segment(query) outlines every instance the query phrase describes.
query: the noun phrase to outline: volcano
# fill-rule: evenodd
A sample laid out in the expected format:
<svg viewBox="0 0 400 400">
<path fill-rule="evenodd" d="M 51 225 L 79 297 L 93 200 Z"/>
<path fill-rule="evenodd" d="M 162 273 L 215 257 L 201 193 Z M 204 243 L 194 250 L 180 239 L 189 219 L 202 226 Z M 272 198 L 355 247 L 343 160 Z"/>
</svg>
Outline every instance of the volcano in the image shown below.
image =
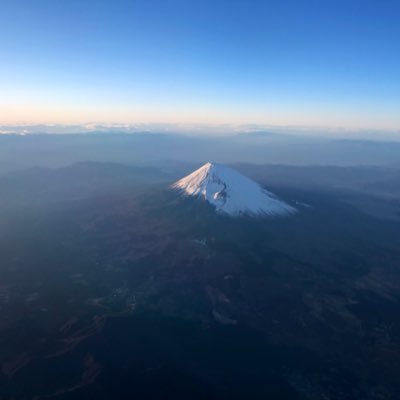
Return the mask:
<svg viewBox="0 0 400 400">
<path fill-rule="evenodd" d="M 186 196 L 190 196 L 206 200 L 209 203 L 214 206 L 217 212 L 234 216 L 248 215 L 249 216 L 283 216 L 295 213 L 296 209 L 278 198 L 274 194 L 263 188 L 256 182 L 229 167 L 222 164 L 212 163 L 208 162 L 197 170 L 176 182 L 170 187 Z"/>
</svg>

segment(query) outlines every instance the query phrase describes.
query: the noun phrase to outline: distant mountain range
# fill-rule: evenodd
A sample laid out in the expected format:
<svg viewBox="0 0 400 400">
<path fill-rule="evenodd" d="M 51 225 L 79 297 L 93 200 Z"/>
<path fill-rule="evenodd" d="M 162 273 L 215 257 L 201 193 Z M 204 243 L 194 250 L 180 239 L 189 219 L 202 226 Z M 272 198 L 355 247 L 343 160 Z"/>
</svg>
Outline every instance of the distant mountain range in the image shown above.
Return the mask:
<svg viewBox="0 0 400 400">
<path fill-rule="evenodd" d="M 266 132 L 233 133 L 229 136 L 193 136 L 168 133 L 155 133 L 137 132 L 133 134 L 119 133 L 113 130 L 113 133 L 83 134 L 39 134 L 22 136 L 6 134 L 0 135 L 0 161 L 3 171 L 8 171 L 37 166 L 54 167 L 62 167 L 73 163 L 85 161 L 124 163 L 132 165 L 169 160 L 181 162 L 195 162 L 200 163 L 210 159 L 223 164 L 239 162 L 243 163 L 264 164 L 356 166 L 358 165 L 389 166 L 400 167 L 400 142 L 376 142 L 364 140 L 341 140 Z"/>
</svg>

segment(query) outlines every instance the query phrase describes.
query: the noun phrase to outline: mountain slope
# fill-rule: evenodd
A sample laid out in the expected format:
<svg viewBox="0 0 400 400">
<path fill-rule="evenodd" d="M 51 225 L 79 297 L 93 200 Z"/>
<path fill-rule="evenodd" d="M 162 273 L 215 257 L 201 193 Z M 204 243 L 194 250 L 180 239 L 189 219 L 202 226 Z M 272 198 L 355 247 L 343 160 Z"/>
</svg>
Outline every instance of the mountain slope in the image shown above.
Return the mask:
<svg viewBox="0 0 400 400">
<path fill-rule="evenodd" d="M 232 216 L 247 215 L 255 216 L 260 215 L 279 216 L 291 214 L 296 211 L 293 207 L 280 200 L 272 193 L 264 189 L 258 184 L 234 170 L 222 164 L 206 163 L 202 167 L 173 184 L 171 188 L 183 192 L 185 195 L 203 198 L 216 208 L 217 212 L 224 213 Z"/>
</svg>

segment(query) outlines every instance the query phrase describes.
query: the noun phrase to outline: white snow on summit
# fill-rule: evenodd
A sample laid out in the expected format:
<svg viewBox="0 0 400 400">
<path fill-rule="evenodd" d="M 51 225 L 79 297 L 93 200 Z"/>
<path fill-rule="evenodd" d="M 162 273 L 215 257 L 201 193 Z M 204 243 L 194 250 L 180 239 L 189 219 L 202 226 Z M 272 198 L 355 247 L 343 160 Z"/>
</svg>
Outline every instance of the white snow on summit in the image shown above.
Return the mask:
<svg viewBox="0 0 400 400">
<path fill-rule="evenodd" d="M 295 213 L 296 209 L 280 200 L 272 193 L 264 189 L 257 183 L 225 165 L 213 163 L 206 163 L 202 167 L 173 184 L 171 187 L 184 193 L 185 195 L 203 198 L 216 208 L 217 212 L 228 214 L 232 216 L 247 215 L 255 216 L 259 215 L 280 216 Z"/>
</svg>

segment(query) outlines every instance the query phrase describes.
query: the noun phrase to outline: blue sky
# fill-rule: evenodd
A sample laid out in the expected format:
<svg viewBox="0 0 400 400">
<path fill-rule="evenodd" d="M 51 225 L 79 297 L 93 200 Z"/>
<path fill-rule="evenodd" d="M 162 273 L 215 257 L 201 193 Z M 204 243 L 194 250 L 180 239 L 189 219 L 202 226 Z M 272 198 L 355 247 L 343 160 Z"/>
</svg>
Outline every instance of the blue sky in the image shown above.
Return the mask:
<svg viewBox="0 0 400 400">
<path fill-rule="evenodd" d="M 136 122 L 266 124 L 400 130 L 400 5 L 399 0 L 239 1 L 232 0 L 196 1 L 120 1 L 83 0 L 55 1 L 34 1 L 0 0 L 0 123 L 70 123 L 99 122 L 132 123 Z"/>
</svg>

